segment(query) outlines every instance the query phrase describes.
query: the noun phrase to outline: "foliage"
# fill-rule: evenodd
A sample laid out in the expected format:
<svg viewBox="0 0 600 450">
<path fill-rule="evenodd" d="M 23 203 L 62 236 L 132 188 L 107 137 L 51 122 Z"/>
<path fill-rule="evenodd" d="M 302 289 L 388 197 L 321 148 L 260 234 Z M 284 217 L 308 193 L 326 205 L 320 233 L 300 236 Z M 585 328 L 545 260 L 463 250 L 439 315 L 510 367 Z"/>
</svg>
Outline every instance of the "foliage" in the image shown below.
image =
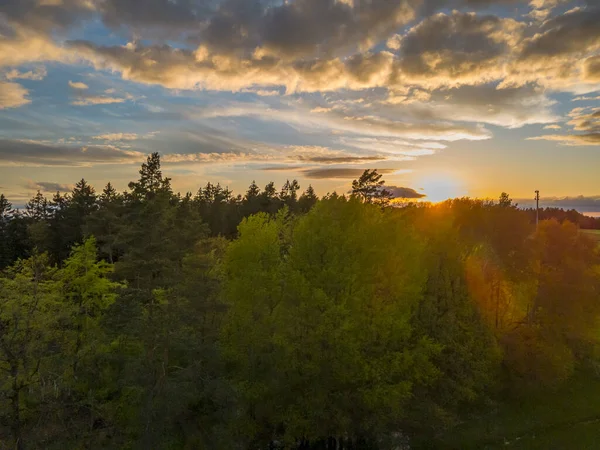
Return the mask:
<svg viewBox="0 0 600 450">
<path fill-rule="evenodd" d="M 82 178 L 70 193 L 58 193 L 48 199 L 39 191 L 21 212 L 0 194 L 0 372 L 0 448 L 217 448 L 346 448 L 389 449 L 410 441 L 410 446 L 440 447 L 438 439 L 470 417 L 490 413 L 515 396 L 546 395 L 564 388 L 584 370 L 598 370 L 600 353 L 598 323 L 600 316 L 600 248 L 578 226 L 590 225 L 577 215 L 547 211 L 536 230 L 529 211 L 519 209 L 505 192 L 496 201 L 461 198 L 437 204 L 390 204 L 381 175 L 369 169 L 354 183 L 351 197 L 331 193 L 319 199 L 311 185 L 302 194 L 297 180 L 287 181 L 280 190 L 271 182 L 261 190 L 254 181 L 243 196 L 210 181 L 195 193 L 174 193 L 169 178 L 163 175 L 159 154 L 151 154 L 141 168 L 138 180 L 119 193 L 110 182 L 99 194 Z"/>
<path fill-rule="evenodd" d="M 355 439 L 374 436 L 384 431 L 396 431 L 397 420 L 402 417 L 414 383 L 427 381 L 436 371 L 428 359 L 437 351 L 427 338 L 412 340 L 409 322 L 412 308 L 420 297 L 419 264 L 420 245 L 407 227 L 374 207 L 343 199 L 331 199 L 320 203 L 305 217 L 295 223 L 283 212 L 272 220 L 264 215 L 255 216 L 240 225 L 240 238 L 230 247 L 226 259 L 226 294 L 231 307 L 224 330 L 224 338 L 230 360 L 237 363 L 233 381 L 241 397 L 245 418 L 240 428 L 264 445 L 276 438 L 293 442 L 299 438 L 311 441 L 331 437 L 349 436 Z M 412 264 L 399 263 L 410 260 Z"/>
</svg>

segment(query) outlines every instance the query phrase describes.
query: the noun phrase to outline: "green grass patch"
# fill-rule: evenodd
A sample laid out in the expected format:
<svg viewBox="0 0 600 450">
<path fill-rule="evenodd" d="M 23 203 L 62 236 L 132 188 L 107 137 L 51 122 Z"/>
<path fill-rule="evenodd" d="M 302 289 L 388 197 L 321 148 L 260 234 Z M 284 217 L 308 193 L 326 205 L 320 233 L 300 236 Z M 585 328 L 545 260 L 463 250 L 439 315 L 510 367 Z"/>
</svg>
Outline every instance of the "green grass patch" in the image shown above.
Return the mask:
<svg viewBox="0 0 600 450">
<path fill-rule="evenodd" d="M 471 419 L 428 444 L 417 448 L 456 449 L 568 449 L 572 450 L 600 448 L 600 377 L 590 373 L 578 375 L 559 389 L 510 399 L 499 405 L 496 410 Z"/>
<path fill-rule="evenodd" d="M 579 230 L 582 232 L 596 240 L 599 245 L 600 245 L 600 230 Z"/>
</svg>

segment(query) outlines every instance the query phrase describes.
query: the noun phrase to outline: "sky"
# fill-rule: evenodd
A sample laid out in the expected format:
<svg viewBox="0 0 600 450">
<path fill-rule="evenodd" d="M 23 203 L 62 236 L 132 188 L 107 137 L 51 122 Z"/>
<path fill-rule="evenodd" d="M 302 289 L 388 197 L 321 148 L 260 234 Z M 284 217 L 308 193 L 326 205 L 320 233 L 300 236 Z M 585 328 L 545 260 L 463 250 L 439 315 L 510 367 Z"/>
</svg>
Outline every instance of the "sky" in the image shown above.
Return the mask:
<svg viewBox="0 0 600 450">
<path fill-rule="evenodd" d="M 139 165 L 151 151 L 161 153 L 164 171 L 177 191 L 194 192 L 207 182 L 218 182 L 242 194 L 254 179 L 260 187 L 273 180 L 278 186 L 295 177 L 304 189 L 311 183 L 318 194 L 347 192 L 352 180 L 368 167 L 382 171 L 387 184 L 408 197 L 436 201 L 459 196 L 496 198 L 504 191 L 519 199 L 529 200 L 539 188 L 545 203 L 600 212 L 600 0 L 2 0 L 0 7 L 0 190 L 17 206 L 37 192 L 68 191 L 82 176 L 99 190 L 110 180 L 120 190 L 137 177 Z"/>
</svg>

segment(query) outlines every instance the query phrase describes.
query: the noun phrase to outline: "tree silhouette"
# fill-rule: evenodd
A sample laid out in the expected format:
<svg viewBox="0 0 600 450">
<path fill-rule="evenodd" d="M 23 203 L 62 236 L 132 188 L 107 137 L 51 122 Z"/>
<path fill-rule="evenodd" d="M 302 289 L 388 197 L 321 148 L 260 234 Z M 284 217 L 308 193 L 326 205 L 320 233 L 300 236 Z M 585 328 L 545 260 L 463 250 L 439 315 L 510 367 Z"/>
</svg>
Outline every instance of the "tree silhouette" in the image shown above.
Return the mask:
<svg viewBox="0 0 600 450">
<path fill-rule="evenodd" d="M 352 182 L 352 195 L 357 197 L 367 203 L 373 203 L 386 206 L 394 195 L 384 188 L 385 181 L 381 179 L 383 174 L 379 174 L 376 169 L 366 169 L 360 177 L 360 178 Z"/>
</svg>

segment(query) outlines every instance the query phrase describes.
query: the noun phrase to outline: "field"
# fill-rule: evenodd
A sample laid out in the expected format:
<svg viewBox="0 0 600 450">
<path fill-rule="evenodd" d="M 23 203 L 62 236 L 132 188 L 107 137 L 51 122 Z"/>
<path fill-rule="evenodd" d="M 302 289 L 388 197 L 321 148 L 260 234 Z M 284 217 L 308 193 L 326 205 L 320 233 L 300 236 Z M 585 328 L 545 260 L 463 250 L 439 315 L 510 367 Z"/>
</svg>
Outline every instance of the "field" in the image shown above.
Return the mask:
<svg viewBox="0 0 600 450">
<path fill-rule="evenodd" d="M 600 230 L 582 230 L 580 231 L 595 239 L 598 243 L 600 246 Z"/>
<path fill-rule="evenodd" d="M 591 373 L 586 375 L 580 375 L 564 386 L 554 392 L 543 395 L 532 395 L 511 400 L 499 406 L 496 411 L 482 415 L 464 423 L 445 435 L 431 445 L 415 446 L 419 448 L 455 449 L 560 449 L 580 450 L 600 448 L 600 377 Z"/>
</svg>

